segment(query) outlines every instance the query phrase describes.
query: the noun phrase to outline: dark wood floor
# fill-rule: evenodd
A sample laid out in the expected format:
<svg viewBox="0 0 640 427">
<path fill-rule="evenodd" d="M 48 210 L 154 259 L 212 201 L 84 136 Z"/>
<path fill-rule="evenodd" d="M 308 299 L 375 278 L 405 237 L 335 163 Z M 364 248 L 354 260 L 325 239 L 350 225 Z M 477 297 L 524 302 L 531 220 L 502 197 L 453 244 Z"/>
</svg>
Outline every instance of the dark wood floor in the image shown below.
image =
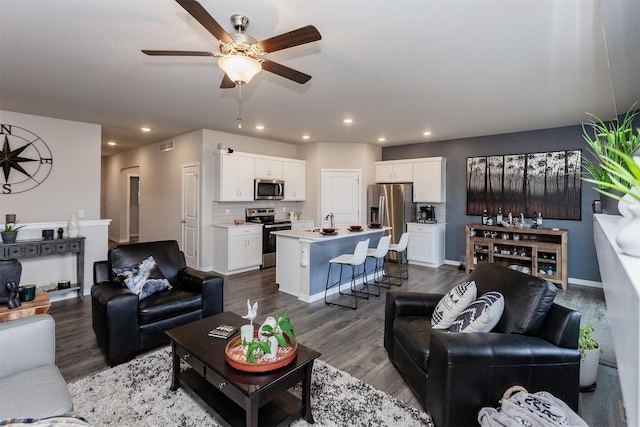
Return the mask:
<svg viewBox="0 0 640 427">
<path fill-rule="evenodd" d="M 275 269 L 271 268 L 225 277 L 225 309 L 245 315 L 247 298 L 259 302 L 258 321 L 278 310 L 287 309 L 292 320 L 299 330 L 298 335 L 300 341 L 322 353 L 322 360 L 411 405 L 419 407 L 418 402 L 400 375 L 389 361 L 382 342 L 385 292 L 378 298 L 374 297 L 362 303 L 357 310 L 324 305 L 323 301 L 307 304 L 299 301 L 292 296 L 278 292 L 275 282 Z M 83 302 L 73 299 L 52 303 L 51 313 L 56 321 L 57 349 L 57 363 L 63 375 L 69 382 L 108 368 L 97 345 L 91 324 L 91 313 L 90 298 L 86 297 Z M 581 393 L 579 414 L 590 426 L 625 426 L 617 369 L 601 365 L 599 371 L 596 392 Z M 402 286 L 402 290 L 429 292 L 443 292 L 449 289 L 463 277 L 464 273 L 451 266 L 433 268 L 410 266 L 410 280 Z M 587 311 L 604 310 L 604 297 L 601 289 L 576 286 L 570 286 L 569 290 L 558 294 L 557 301 L 570 308 Z"/>
</svg>

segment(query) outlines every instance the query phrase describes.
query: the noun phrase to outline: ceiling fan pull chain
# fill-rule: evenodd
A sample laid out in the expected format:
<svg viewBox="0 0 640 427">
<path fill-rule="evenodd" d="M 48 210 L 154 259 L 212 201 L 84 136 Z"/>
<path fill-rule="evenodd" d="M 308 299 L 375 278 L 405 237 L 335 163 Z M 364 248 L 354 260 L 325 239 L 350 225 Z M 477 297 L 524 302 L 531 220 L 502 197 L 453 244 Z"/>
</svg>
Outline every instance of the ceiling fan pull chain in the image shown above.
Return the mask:
<svg viewBox="0 0 640 427">
<path fill-rule="evenodd" d="M 241 82 L 237 82 L 237 83 L 239 90 L 239 101 L 238 116 L 237 120 L 238 128 L 241 129 L 242 127 L 242 89 L 243 83 Z"/>
</svg>

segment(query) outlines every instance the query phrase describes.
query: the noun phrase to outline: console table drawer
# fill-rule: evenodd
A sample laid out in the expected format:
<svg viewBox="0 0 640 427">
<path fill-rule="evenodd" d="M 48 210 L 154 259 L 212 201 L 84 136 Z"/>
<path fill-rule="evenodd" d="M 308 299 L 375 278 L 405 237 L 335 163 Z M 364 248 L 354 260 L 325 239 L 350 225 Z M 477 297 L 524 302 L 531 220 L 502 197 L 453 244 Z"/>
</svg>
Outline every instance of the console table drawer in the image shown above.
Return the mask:
<svg viewBox="0 0 640 427">
<path fill-rule="evenodd" d="M 7 254 L 6 254 L 8 258 L 21 257 L 23 256 L 23 247 L 21 246 L 12 246 L 8 248 L 7 249 Z"/>
<path fill-rule="evenodd" d="M 56 242 L 55 245 L 55 252 L 57 253 L 68 252 L 69 248 L 69 244 L 66 242 Z"/>
<path fill-rule="evenodd" d="M 40 246 L 36 244 L 25 244 L 23 247 L 23 256 L 26 257 L 31 257 L 38 256 L 39 254 L 39 248 Z"/>
<path fill-rule="evenodd" d="M 47 255 L 54 254 L 55 252 L 55 244 L 53 243 L 42 243 L 40 246 L 40 251 L 41 255 Z"/>
</svg>

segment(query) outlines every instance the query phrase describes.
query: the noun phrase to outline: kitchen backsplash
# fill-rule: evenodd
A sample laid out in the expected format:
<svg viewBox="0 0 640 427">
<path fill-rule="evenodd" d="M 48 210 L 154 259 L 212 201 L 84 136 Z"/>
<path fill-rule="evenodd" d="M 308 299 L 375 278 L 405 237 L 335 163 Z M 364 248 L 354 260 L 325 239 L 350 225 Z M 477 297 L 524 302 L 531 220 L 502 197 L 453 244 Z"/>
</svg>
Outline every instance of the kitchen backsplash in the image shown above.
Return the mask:
<svg viewBox="0 0 640 427">
<path fill-rule="evenodd" d="M 274 208 L 276 220 L 284 220 L 289 219 L 289 211 L 299 212 L 303 202 L 256 201 L 248 201 L 244 203 L 236 202 L 232 203 L 218 202 L 213 202 L 211 224 L 232 223 L 234 219 L 245 219 L 246 208 Z"/>
</svg>

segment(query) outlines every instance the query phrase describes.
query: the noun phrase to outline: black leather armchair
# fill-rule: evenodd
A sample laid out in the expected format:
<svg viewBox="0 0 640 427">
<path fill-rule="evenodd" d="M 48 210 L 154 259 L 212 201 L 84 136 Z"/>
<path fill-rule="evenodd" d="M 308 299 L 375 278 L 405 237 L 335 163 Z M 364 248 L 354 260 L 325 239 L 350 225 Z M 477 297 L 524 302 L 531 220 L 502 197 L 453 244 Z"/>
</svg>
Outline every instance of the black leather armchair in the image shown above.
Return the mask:
<svg viewBox="0 0 640 427">
<path fill-rule="evenodd" d="M 479 295 L 489 291 L 498 291 L 504 295 L 505 309 L 499 322 L 490 333 L 453 333 L 431 329 L 431 314 L 443 295 L 408 292 L 391 292 L 386 295 L 384 345 L 392 362 L 403 376 L 424 408 L 429 412 L 438 427 L 477 425 L 477 413 L 484 406 L 496 407 L 505 390 L 514 385 L 524 386 L 530 392 L 547 391 L 566 402 L 574 410 L 578 410 L 580 353 L 576 348 L 581 314 L 553 303 L 557 288 L 547 281 L 490 263 L 480 263 L 467 279 L 475 281 Z"/>
<path fill-rule="evenodd" d="M 111 248 L 108 253 L 108 260 L 94 263 L 93 276 L 94 284 L 91 289 L 93 328 L 96 334 L 98 344 L 110 365 L 115 365 L 126 361 L 142 351 L 167 343 L 166 330 L 219 313 L 223 312 L 223 278 L 215 274 L 199 271 L 186 266 L 184 255 L 180 250 L 176 241 L 151 242 L 120 245 Z M 136 264 L 152 254 L 158 266 L 173 288 L 159 292 L 141 300 L 124 286 L 114 273 L 113 268 L 125 268 Z"/>
</svg>

